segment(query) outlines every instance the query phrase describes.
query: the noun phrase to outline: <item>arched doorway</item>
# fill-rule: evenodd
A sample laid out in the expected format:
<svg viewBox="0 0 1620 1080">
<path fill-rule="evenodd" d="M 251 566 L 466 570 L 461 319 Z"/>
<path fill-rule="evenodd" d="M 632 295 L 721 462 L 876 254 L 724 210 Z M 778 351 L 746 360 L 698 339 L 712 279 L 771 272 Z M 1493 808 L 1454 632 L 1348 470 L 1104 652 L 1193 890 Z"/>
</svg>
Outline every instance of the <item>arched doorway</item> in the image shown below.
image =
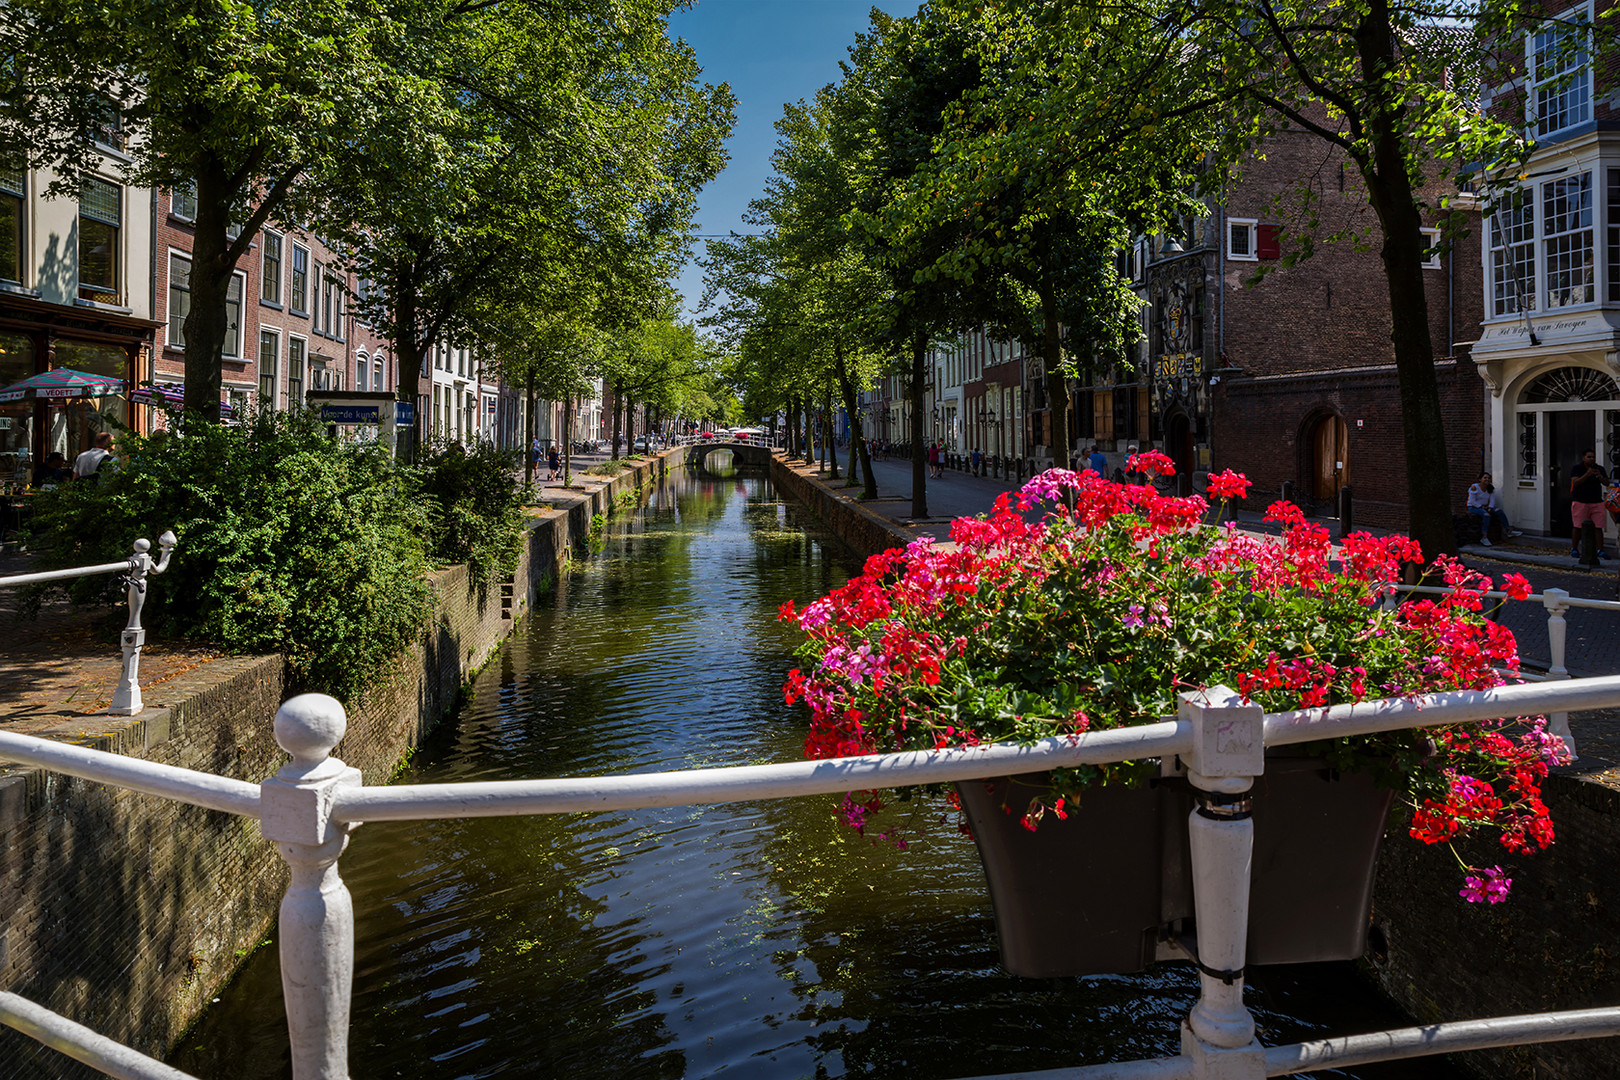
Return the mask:
<svg viewBox="0 0 1620 1080">
<path fill-rule="evenodd" d="M 1559 536 L 1569 535 L 1571 523 L 1568 477 L 1572 466 L 1588 448 L 1597 452 L 1599 462 L 1613 475 L 1620 460 L 1620 387 L 1605 371 L 1573 365 L 1555 368 L 1538 375 L 1522 389 L 1515 408 L 1516 442 L 1509 475 L 1498 479 L 1512 521 Z"/>
<path fill-rule="evenodd" d="M 1335 414 L 1328 414 L 1316 422 L 1311 438 L 1311 463 L 1310 484 L 1314 500 L 1332 503 L 1336 502 L 1340 488 L 1349 482 L 1348 427 L 1343 418 Z"/>
</svg>

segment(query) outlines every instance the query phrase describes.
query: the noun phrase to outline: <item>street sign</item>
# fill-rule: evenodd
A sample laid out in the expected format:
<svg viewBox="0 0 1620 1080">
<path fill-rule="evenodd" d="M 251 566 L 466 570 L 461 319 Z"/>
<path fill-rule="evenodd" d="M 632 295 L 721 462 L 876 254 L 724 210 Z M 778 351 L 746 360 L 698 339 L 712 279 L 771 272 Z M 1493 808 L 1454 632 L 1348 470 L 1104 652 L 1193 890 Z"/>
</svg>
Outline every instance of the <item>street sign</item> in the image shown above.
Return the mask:
<svg viewBox="0 0 1620 1080">
<path fill-rule="evenodd" d="M 321 421 L 328 423 L 359 425 L 379 423 L 379 407 L 375 405 L 336 405 L 326 404 L 321 407 Z"/>
<path fill-rule="evenodd" d="M 415 402 L 398 402 L 395 406 L 395 426 L 413 426 L 415 419 Z"/>
</svg>

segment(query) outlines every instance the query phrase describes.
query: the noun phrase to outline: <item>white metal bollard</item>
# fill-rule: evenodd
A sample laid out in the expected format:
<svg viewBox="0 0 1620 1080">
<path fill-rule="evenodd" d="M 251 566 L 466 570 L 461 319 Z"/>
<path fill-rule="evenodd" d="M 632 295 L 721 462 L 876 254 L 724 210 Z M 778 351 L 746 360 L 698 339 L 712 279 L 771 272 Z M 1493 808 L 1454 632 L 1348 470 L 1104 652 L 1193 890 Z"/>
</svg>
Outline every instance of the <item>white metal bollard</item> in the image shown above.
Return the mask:
<svg viewBox="0 0 1620 1080">
<path fill-rule="evenodd" d="M 1549 664 L 1547 681 L 1568 680 L 1571 676 L 1565 664 L 1566 654 L 1567 622 L 1564 615 L 1570 608 L 1568 590 L 1550 588 L 1543 591 L 1543 602 L 1548 614 Z M 1568 712 L 1555 712 L 1548 715 L 1548 730 L 1563 739 L 1572 757 L 1576 753 L 1575 743 L 1568 721 Z"/>
<path fill-rule="evenodd" d="M 338 789 L 361 786 L 361 772 L 328 755 L 346 733 L 346 717 L 340 702 L 324 694 L 304 694 L 286 701 L 277 712 L 274 725 L 275 740 L 294 759 L 261 785 L 261 829 L 291 866 L 292 880 L 280 907 L 280 956 L 294 1080 L 347 1080 L 347 1045 L 354 962 L 354 917 L 351 897 L 336 868 L 353 826 L 331 819 L 331 808 Z"/>
<path fill-rule="evenodd" d="M 143 538 L 134 541 L 134 554 L 129 558 L 128 587 L 129 620 L 121 636 L 123 656 L 121 676 L 106 713 L 110 715 L 135 715 L 143 710 L 143 701 L 138 679 L 138 667 L 146 633 L 140 622 L 149 576 L 161 575 L 168 567 L 177 539 L 172 531 L 166 531 L 158 538 L 162 553 L 155 565 L 150 554 L 151 542 Z"/>
<path fill-rule="evenodd" d="M 1253 842 L 1250 793 L 1254 778 L 1264 771 L 1264 713 L 1260 706 L 1245 702 L 1228 687 L 1221 686 L 1182 695 L 1177 716 L 1193 725 L 1193 750 L 1183 758 L 1200 803 L 1189 818 L 1200 998 L 1181 1027 L 1183 1057 L 1191 1058 L 1193 1080 L 1261 1080 L 1266 1076 L 1264 1051 L 1256 1040 L 1254 1020 L 1242 1001 Z"/>
</svg>

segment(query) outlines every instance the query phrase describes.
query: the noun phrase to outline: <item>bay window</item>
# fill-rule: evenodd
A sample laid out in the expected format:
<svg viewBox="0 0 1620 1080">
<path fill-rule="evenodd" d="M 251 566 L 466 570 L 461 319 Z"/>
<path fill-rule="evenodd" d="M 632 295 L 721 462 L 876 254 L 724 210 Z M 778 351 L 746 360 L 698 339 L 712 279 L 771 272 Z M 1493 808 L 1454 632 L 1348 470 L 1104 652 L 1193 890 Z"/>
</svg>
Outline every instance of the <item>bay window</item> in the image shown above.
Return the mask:
<svg viewBox="0 0 1620 1080">
<path fill-rule="evenodd" d="M 1542 184 L 1544 270 L 1546 307 L 1550 309 L 1595 302 L 1595 278 L 1591 172 L 1557 179 Z"/>
<path fill-rule="evenodd" d="M 1491 262 L 1492 312 L 1496 317 L 1535 309 L 1535 238 L 1534 201 L 1522 192 L 1516 192 L 1504 197 L 1491 216 L 1489 230 Z"/>
</svg>

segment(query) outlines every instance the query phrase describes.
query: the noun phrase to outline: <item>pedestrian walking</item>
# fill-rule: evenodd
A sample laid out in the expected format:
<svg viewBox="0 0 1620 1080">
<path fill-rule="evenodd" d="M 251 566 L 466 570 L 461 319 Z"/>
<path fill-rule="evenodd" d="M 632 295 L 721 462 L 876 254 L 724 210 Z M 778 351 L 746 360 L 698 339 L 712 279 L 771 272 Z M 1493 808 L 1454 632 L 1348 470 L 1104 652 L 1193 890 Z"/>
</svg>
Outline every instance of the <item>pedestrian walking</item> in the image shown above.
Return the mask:
<svg viewBox="0 0 1620 1080">
<path fill-rule="evenodd" d="M 549 443 L 547 462 L 548 468 L 548 481 L 555 481 L 560 477 L 562 468 L 560 449 L 556 443 Z"/>
<path fill-rule="evenodd" d="M 1094 443 L 1091 447 L 1089 458 L 1089 469 L 1105 480 L 1108 476 L 1107 460 L 1099 445 Z"/>
<path fill-rule="evenodd" d="M 1604 498 L 1604 489 L 1610 482 L 1606 473 L 1596 462 L 1595 450 L 1587 449 L 1571 470 L 1571 483 L 1572 557 L 1580 558 L 1580 542 L 1583 526 L 1590 521 L 1598 533 L 1598 557 L 1604 558 L 1602 531 L 1606 524 Z"/>
<path fill-rule="evenodd" d="M 980 449 L 976 447 L 972 450 L 971 459 L 971 470 L 973 476 L 982 476 L 982 453 Z"/>
</svg>

